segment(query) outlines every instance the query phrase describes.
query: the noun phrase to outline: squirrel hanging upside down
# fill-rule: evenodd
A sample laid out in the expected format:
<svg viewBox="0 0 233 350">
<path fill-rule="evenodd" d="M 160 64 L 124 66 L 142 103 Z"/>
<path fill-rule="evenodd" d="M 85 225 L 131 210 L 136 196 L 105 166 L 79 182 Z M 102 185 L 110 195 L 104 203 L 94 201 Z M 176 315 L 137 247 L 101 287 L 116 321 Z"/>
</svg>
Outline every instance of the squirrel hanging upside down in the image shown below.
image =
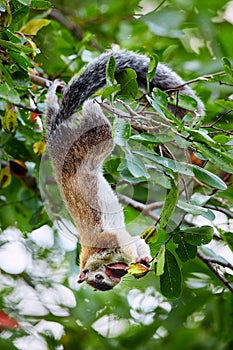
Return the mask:
<svg viewBox="0 0 233 350">
<path fill-rule="evenodd" d="M 102 165 L 105 159 L 111 152 L 114 146 L 111 125 L 103 113 L 98 103 L 87 99 L 95 92 L 106 84 L 106 66 L 110 56 L 114 57 L 116 64 L 116 74 L 129 67 L 136 71 L 139 86 L 145 87 L 149 61 L 147 57 L 133 52 L 125 51 L 108 51 L 89 63 L 81 74 L 73 78 L 63 93 L 62 99 L 59 103 L 55 92 L 59 83 L 55 82 L 48 91 L 46 102 L 46 118 L 48 133 L 47 147 L 53 166 L 55 177 L 66 205 L 78 229 L 81 245 L 79 282 L 86 282 L 95 289 L 105 291 L 111 289 L 120 282 L 122 277 L 126 274 L 130 263 L 140 262 L 149 267 L 150 255 L 149 247 L 142 239 L 133 237 L 127 232 L 124 221 L 123 210 L 116 196 L 102 174 Z M 155 76 L 151 83 L 151 87 L 157 87 L 164 91 L 183 84 L 182 79 L 166 65 L 158 64 Z M 183 86 L 179 91 L 192 97 L 197 101 L 197 114 L 202 115 L 204 111 L 203 103 L 189 86 Z M 182 117 L 187 111 L 177 106 L 176 110 L 178 117 Z M 76 114 L 77 110 L 83 104 L 82 115 Z"/>
</svg>

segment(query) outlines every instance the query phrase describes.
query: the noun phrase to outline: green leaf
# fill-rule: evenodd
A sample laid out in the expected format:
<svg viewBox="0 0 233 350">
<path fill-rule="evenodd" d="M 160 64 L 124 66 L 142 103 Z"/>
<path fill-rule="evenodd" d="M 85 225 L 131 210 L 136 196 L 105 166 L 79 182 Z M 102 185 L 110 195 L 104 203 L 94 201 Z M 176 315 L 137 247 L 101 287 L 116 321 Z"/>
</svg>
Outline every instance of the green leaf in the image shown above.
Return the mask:
<svg viewBox="0 0 233 350">
<path fill-rule="evenodd" d="M 204 195 L 198 192 L 195 192 L 191 197 L 191 204 L 198 205 L 198 206 L 202 206 L 206 204 L 209 200 L 212 197 L 210 196 Z"/>
<path fill-rule="evenodd" d="M 189 111 L 193 111 L 195 110 L 197 106 L 197 102 L 196 99 L 195 99 L 190 96 L 183 94 L 179 93 L 178 99 L 176 98 L 168 98 L 169 104 L 185 109 Z"/>
<path fill-rule="evenodd" d="M 38 10 L 45 10 L 51 7 L 51 3 L 50 1 L 36 0 L 32 0 L 31 3 L 32 8 Z"/>
<path fill-rule="evenodd" d="M 140 238 L 144 239 L 147 244 L 153 243 L 157 242 L 159 235 L 155 226 L 154 226 L 147 228 L 141 233 Z"/>
<path fill-rule="evenodd" d="M 24 70 L 28 72 L 28 68 L 30 67 L 31 68 L 34 66 L 29 58 L 29 57 L 21 55 L 22 54 L 13 51 L 9 51 L 9 55 L 18 66 L 19 66 Z"/>
<path fill-rule="evenodd" d="M 191 227 L 181 231 L 185 241 L 190 244 L 192 245 L 196 245 L 198 246 L 203 244 L 207 244 L 212 240 L 214 231 L 212 226 L 203 226 L 201 227 Z"/>
<path fill-rule="evenodd" d="M 175 257 L 167 248 L 165 254 L 165 259 L 164 272 L 160 277 L 160 287 L 162 294 L 166 297 L 170 299 L 178 298 L 180 296 L 181 292 L 181 272 L 179 266 Z"/>
<path fill-rule="evenodd" d="M 183 210 L 193 215 L 201 215 L 205 217 L 210 220 L 214 220 L 215 218 L 215 216 L 212 211 L 206 208 L 200 207 L 202 206 L 195 205 L 185 202 L 181 200 L 180 199 L 177 203 L 177 207 L 178 207 Z"/>
<path fill-rule="evenodd" d="M 11 88 L 5 83 L 4 83 L 0 85 L 0 98 L 1 98 L 11 103 L 16 104 L 20 103 L 20 99 L 18 95 L 17 91 L 12 88 Z"/>
<path fill-rule="evenodd" d="M 29 6 L 28 6 L 31 1 L 23 0 L 19 0 L 21 1 L 11 1 L 12 18 L 12 22 L 10 28 L 13 31 L 20 30 L 21 27 L 25 24 L 25 20 L 29 14 L 29 10 L 30 10 Z"/>
<path fill-rule="evenodd" d="M 233 232 L 220 230 L 219 231 L 221 235 L 221 236 L 228 245 L 231 250 L 233 251 Z"/>
<path fill-rule="evenodd" d="M 217 167 L 222 170 L 227 172 L 233 174 L 233 158 L 230 156 L 216 149 L 212 148 L 200 143 L 195 143 L 195 145 L 199 151 L 201 151 L 209 160 L 211 162 Z"/>
<path fill-rule="evenodd" d="M 163 107 L 163 108 L 167 106 L 168 105 L 168 101 L 169 97 L 167 93 L 163 91 L 158 88 L 154 87 L 156 88 L 153 88 L 152 94 L 153 100 L 154 100 L 161 106 L 159 107 Z"/>
<path fill-rule="evenodd" d="M 230 139 L 231 139 L 229 135 L 221 134 L 219 134 L 215 136 L 214 135 L 213 140 L 218 143 L 223 144 L 223 145 L 228 143 Z"/>
<path fill-rule="evenodd" d="M 9 68 L 1 63 L 1 60 L 0 63 L 0 70 L 4 76 L 5 84 L 3 83 L 0 84 L 0 87 L 1 91 L 4 91 L 7 86 L 7 90 L 9 89 L 13 89 L 14 87 L 14 83 L 11 75 L 10 72 Z"/>
<path fill-rule="evenodd" d="M 193 176 L 193 172 L 189 169 L 188 164 L 187 164 L 183 162 L 178 162 L 169 158 L 164 157 L 155 155 L 155 162 L 165 167 L 166 168 L 170 169 L 175 172 L 190 176 Z"/>
<path fill-rule="evenodd" d="M 144 164 L 141 158 L 138 157 L 131 153 L 128 154 L 127 153 L 125 157 L 127 165 L 127 166 L 132 175 L 137 178 L 143 177 L 148 178 L 150 177 Z"/>
<path fill-rule="evenodd" d="M 27 70 L 23 69 L 15 71 L 12 75 L 13 80 L 15 84 L 15 88 L 16 87 L 20 89 L 21 88 L 28 88 L 31 84 L 30 78 Z M 38 103 L 38 107 L 39 109 L 39 105 Z"/>
<path fill-rule="evenodd" d="M 157 55 L 155 54 L 153 54 L 149 56 L 150 60 L 148 67 L 148 71 L 146 76 L 147 84 L 147 90 L 149 93 L 150 89 L 150 83 L 153 79 L 155 77 L 157 65 L 159 60 Z"/>
<path fill-rule="evenodd" d="M 173 213 L 175 209 L 177 203 L 178 197 L 178 188 L 175 183 L 174 180 L 170 179 L 171 184 L 171 188 L 168 192 L 163 206 L 161 211 L 159 225 L 162 229 L 165 228 Z"/>
<path fill-rule="evenodd" d="M 229 110 L 233 110 L 233 101 L 231 100 L 230 100 L 219 99 L 215 100 L 215 102 L 217 105 L 221 105 L 220 106 Z"/>
<path fill-rule="evenodd" d="M 224 181 L 214 174 L 200 167 L 193 165 L 192 164 L 192 169 L 197 179 L 206 184 L 214 188 L 218 189 L 223 190 L 227 189 L 227 185 L 224 182 Z"/>
<path fill-rule="evenodd" d="M 31 224 L 29 225 L 35 226 L 39 224 L 41 221 L 42 223 L 42 218 L 45 210 L 43 206 L 40 207 L 35 211 L 31 217 L 29 223 Z"/>
<path fill-rule="evenodd" d="M 162 244 L 159 251 L 158 255 L 156 259 L 156 264 L 155 266 L 156 270 L 156 274 L 157 276 L 161 276 L 164 272 L 165 258 L 165 253 L 166 249 L 165 244 Z"/>
<path fill-rule="evenodd" d="M 36 49 L 31 48 L 25 45 L 13 43 L 13 42 L 8 41 L 1 39 L 0 40 L 0 46 L 3 46 L 4 48 L 12 50 L 18 52 L 24 52 L 25 54 L 34 53 L 40 53 L 40 50 L 38 48 Z"/>
<path fill-rule="evenodd" d="M 137 184 L 141 182 L 145 182 L 146 178 L 144 176 L 138 177 L 134 177 L 128 169 L 129 168 L 125 168 L 121 171 L 120 176 L 120 177 L 130 183 L 135 184 L 133 183 Z M 118 169 L 119 171 L 119 168 Z"/>
<path fill-rule="evenodd" d="M 176 133 L 175 137 L 175 141 L 177 145 L 180 149 L 184 149 L 184 152 L 186 152 L 187 148 L 189 148 L 191 146 L 191 142 L 189 141 L 188 141 L 182 137 L 177 135 Z"/>
<path fill-rule="evenodd" d="M 116 84 L 118 85 L 108 86 L 107 86 L 103 89 L 101 97 L 102 101 L 103 100 L 107 98 L 111 98 L 109 97 L 112 96 L 114 97 L 120 90 L 120 84 Z"/>
<path fill-rule="evenodd" d="M 227 73 L 228 77 L 232 78 L 233 77 L 233 73 L 231 65 L 231 63 L 228 58 L 224 57 L 222 59 L 225 72 Z"/>
<path fill-rule="evenodd" d="M 115 58 L 112 56 L 110 56 L 107 63 L 106 68 L 106 83 L 109 87 L 110 86 L 114 85 L 115 81 L 115 75 L 116 65 Z"/>
<path fill-rule="evenodd" d="M 175 172 L 190 176 L 194 176 L 194 174 L 192 170 L 189 166 L 189 165 L 183 162 L 178 162 L 174 160 L 164 157 L 153 154 L 155 153 L 147 152 L 135 151 L 134 153 L 142 156 L 166 168 L 170 169 Z"/>
<path fill-rule="evenodd" d="M 17 0 L 24 5 L 29 5 L 31 2 L 31 0 Z"/>
<path fill-rule="evenodd" d="M 180 259 L 180 260 L 184 262 L 189 260 L 195 258 L 197 251 L 197 247 L 188 243 L 185 240 L 180 232 L 178 233 L 176 233 L 173 238 L 174 243 L 178 244 L 178 246 L 175 250 Z"/>
<path fill-rule="evenodd" d="M 46 19 L 41 18 L 39 19 L 35 19 L 30 21 L 26 23 L 26 25 L 21 28 L 21 32 L 24 33 L 32 35 L 36 35 L 40 29 L 41 29 L 46 26 L 50 24 L 51 21 Z"/>
<path fill-rule="evenodd" d="M 176 119 L 175 115 L 170 112 L 167 108 L 167 107 L 169 103 L 169 98 L 168 94 L 158 88 L 154 88 L 152 92 L 152 95 L 153 99 L 152 99 L 148 96 L 146 96 L 149 102 L 152 106 L 163 118 L 168 123 L 170 123 L 170 119 L 178 125 L 182 124 L 181 123 L 181 122 L 177 117 Z M 169 119 L 167 117 L 168 115 Z"/>
<path fill-rule="evenodd" d="M 136 141 L 141 142 L 147 144 L 163 144 L 174 141 L 175 140 L 175 136 L 172 132 L 168 131 L 167 133 L 161 134 L 155 134 L 143 133 L 131 136 L 130 138 Z"/>
<path fill-rule="evenodd" d="M 158 114 L 165 118 L 166 118 L 166 117 L 160 106 L 155 99 L 153 99 L 147 95 L 147 97 L 146 95 L 147 99 L 151 105 L 155 110 L 157 113 L 158 111 Z"/>
<path fill-rule="evenodd" d="M 122 146 L 126 146 L 126 144 L 127 144 L 131 134 L 131 127 L 129 123 L 124 119 L 120 118 L 116 118 L 114 119 L 113 128 L 113 133 L 114 141 L 117 145 Z"/>
<path fill-rule="evenodd" d="M 132 69 L 131 68 L 127 68 L 117 74 L 116 77 L 117 82 L 121 85 L 121 88 L 119 92 L 119 95 L 124 97 L 125 98 L 136 98 L 136 97 L 138 94 L 138 89 L 137 76 L 136 72 Z"/>
<path fill-rule="evenodd" d="M 170 189 L 171 187 L 170 181 L 170 177 L 164 172 L 160 170 L 153 167 L 151 171 L 150 170 L 151 182 L 157 184 L 161 187 L 163 187 L 167 189 Z"/>
<path fill-rule="evenodd" d="M 208 134 L 208 133 L 202 130 L 195 130 L 191 128 L 186 126 L 185 128 L 184 126 L 185 131 L 187 131 L 192 137 L 194 141 L 199 141 L 208 145 L 211 147 L 216 147 L 216 143 Z"/>
<path fill-rule="evenodd" d="M 121 86 L 120 84 L 116 84 L 115 77 L 116 65 L 115 58 L 112 56 L 110 56 L 107 63 L 106 68 L 106 86 L 103 90 L 101 98 L 103 100 L 107 98 L 112 98 L 109 100 L 113 101 L 116 94 L 121 90 Z"/>
<path fill-rule="evenodd" d="M 113 157 L 109 159 L 105 162 L 104 163 L 104 172 L 110 174 L 118 174 L 118 170 L 117 169 L 120 163 L 120 159 L 117 157 L 111 156 Z"/>
</svg>

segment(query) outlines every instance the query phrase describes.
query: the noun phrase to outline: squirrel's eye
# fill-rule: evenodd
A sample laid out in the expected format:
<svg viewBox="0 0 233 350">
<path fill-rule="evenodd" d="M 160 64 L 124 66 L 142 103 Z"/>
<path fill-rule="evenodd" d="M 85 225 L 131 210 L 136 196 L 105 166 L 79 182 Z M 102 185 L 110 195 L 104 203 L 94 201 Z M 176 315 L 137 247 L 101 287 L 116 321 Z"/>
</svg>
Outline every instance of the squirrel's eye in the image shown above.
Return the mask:
<svg viewBox="0 0 233 350">
<path fill-rule="evenodd" d="M 96 280 L 101 281 L 105 278 L 100 274 L 97 274 L 95 277 Z"/>
</svg>

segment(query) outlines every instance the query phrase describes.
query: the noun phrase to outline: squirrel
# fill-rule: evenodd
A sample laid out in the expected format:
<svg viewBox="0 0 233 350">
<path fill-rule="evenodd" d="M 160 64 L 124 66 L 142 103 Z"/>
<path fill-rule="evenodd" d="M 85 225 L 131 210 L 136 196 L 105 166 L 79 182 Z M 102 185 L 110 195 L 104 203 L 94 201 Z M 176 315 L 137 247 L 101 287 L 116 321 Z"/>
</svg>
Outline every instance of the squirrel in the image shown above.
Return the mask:
<svg viewBox="0 0 233 350">
<path fill-rule="evenodd" d="M 86 282 L 95 289 L 103 291 L 110 290 L 120 282 L 123 276 L 127 274 L 130 263 L 138 262 L 149 268 L 151 259 L 149 247 L 142 238 L 132 237 L 126 230 L 123 211 L 117 197 L 104 177 L 102 170 L 102 165 L 107 156 L 112 152 L 114 145 L 111 124 L 103 113 L 101 107 L 96 101 L 89 99 L 94 93 L 106 84 L 106 66 L 110 56 L 114 57 L 116 64 L 116 74 L 127 68 L 136 70 L 139 87 L 146 87 L 146 75 L 148 70 L 149 58 L 143 55 L 129 51 L 119 50 L 104 53 L 89 63 L 81 74 L 73 78 L 63 92 L 60 103 L 55 93 L 60 81 L 54 82 L 48 91 L 45 103 L 46 111 L 47 137 L 47 149 L 52 162 L 55 178 L 59 186 L 62 196 L 78 230 L 81 246 L 79 283 Z M 164 91 L 184 83 L 182 79 L 173 71 L 165 65 L 158 63 L 155 76 L 151 83 L 151 87 L 157 87 Z M 189 86 L 183 85 L 179 91 L 188 95 L 197 100 L 197 113 L 201 116 L 204 112 L 203 103 Z M 187 112 L 178 107 L 177 112 L 180 118 Z M 82 104 L 81 115 L 76 112 Z"/>
</svg>

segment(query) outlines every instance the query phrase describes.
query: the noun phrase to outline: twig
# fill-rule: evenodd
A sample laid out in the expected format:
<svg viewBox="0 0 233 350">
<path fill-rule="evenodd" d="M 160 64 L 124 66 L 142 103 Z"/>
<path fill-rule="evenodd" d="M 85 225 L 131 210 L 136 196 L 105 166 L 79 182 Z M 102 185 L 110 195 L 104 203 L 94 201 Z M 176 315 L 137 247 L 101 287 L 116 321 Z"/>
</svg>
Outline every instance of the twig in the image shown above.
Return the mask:
<svg viewBox="0 0 233 350">
<path fill-rule="evenodd" d="M 48 88 L 52 83 L 53 82 L 49 80 L 32 74 L 29 74 L 29 75 L 31 82 L 37 84 L 35 85 L 40 85 L 40 86 Z M 43 111 L 37 108 L 38 107 L 28 106 L 27 105 L 20 103 L 14 103 L 13 105 L 19 108 L 21 108 L 25 110 L 39 114 L 43 114 Z"/>
<path fill-rule="evenodd" d="M 233 270 L 233 265 L 229 262 L 222 261 L 215 258 L 209 257 L 205 259 L 208 259 L 211 263 L 216 264 L 217 264 L 225 268 L 229 268 L 229 269 Z"/>
<path fill-rule="evenodd" d="M 50 80 L 42 77 L 31 74 L 29 74 L 29 75 L 31 82 L 35 84 L 43 87 L 48 88 L 52 85 L 53 81 Z M 14 103 L 13 105 L 19 108 L 39 114 L 43 114 L 43 111 L 39 109 L 36 107 L 28 106 L 24 104 L 20 103 Z M 61 80 L 61 86 L 59 86 L 57 90 L 58 92 L 62 91 L 63 87 L 64 87 Z"/>
<path fill-rule="evenodd" d="M 21 103 L 13 103 L 13 105 L 19 108 L 21 108 L 25 110 L 33 112 L 37 114 L 43 114 L 43 111 L 39 110 L 37 107 L 33 107 L 25 105 Z"/>
<path fill-rule="evenodd" d="M 222 133 L 223 130 L 222 129 L 215 126 L 212 127 L 212 128 L 215 132 L 211 132 L 210 130 L 209 134 L 215 133 L 216 135 L 217 133 L 217 132 Z M 224 130 L 224 133 L 231 136 L 233 135 L 233 130 Z M 207 128 L 208 130 L 209 126 L 202 126 L 202 128 Z M 233 111 L 233 110 L 228 111 L 231 112 Z"/>
<path fill-rule="evenodd" d="M 233 84 L 225 82 L 219 81 L 219 84 L 222 85 L 231 86 L 232 88 Z"/>
<path fill-rule="evenodd" d="M 53 82 L 52 81 L 41 77 L 36 75 L 30 74 L 29 73 L 30 80 L 37 85 L 39 85 L 43 87 L 48 88 L 52 85 Z"/>
<path fill-rule="evenodd" d="M 231 110 L 227 111 L 219 116 L 218 118 L 213 121 L 214 122 L 209 125 L 205 125 L 201 127 L 205 128 L 210 128 L 214 127 L 214 125 L 218 123 L 220 121 L 230 113 L 232 112 L 232 108 Z M 216 127 L 215 131 L 217 129 Z"/>
<path fill-rule="evenodd" d="M 158 202 L 154 202 L 146 205 L 146 211 L 148 212 L 153 210 L 158 209 L 162 207 L 164 203 L 165 202 L 162 201 Z"/>
<path fill-rule="evenodd" d="M 213 238 L 215 241 L 219 241 L 223 242 L 224 241 L 223 238 L 218 235 L 219 234 L 214 233 Z"/>
<path fill-rule="evenodd" d="M 157 4 L 159 5 L 152 11 L 154 12 L 158 11 L 161 6 L 166 2 L 166 0 L 162 0 L 161 3 Z"/>
<path fill-rule="evenodd" d="M 179 90 L 185 86 L 191 84 L 195 82 L 206 80 L 207 82 L 210 79 L 212 79 L 217 76 L 220 76 L 226 74 L 226 72 L 225 71 L 221 71 L 219 72 L 218 72 L 201 76 L 198 77 L 187 81 L 182 84 L 178 85 L 166 90 L 165 92 L 173 92 Z"/>
<path fill-rule="evenodd" d="M 132 118 L 129 114 L 125 112 L 120 109 L 112 107 L 107 103 L 105 102 L 103 102 L 95 101 L 100 104 L 100 106 L 109 112 L 118 116 L 119 117 L 127 118 L 130 119 Z"/>
<path fill-rule="evenodd" d="M 146 117 L 141 114 L 136 113 L 134 116 L 115 107 L 110 106 L 107 102 L 100 102 L 96 101 L 100 104 L 100 106 L 109 112 L 113 114 L 118 116 L 119 118 L 123 118 L 128 119 L 132 127 L 138 130 L 143 130 L 148 131 L 152 133 L 154 132 L 158 133 L 158 127 L 164 127 L 167 129 L 165 130 L 170 130 L 175 134 L 186 139 L 185 137 L 184 137 L 170 125 L 153 119 L 150 119 Z M 149 112 L 145 114 L 154 115 L 159 115 L 155 112 L 147 111 Z M 140 121 L 140 125 L 134 123 L 138 120 Z M 143 122 L 144 120 L 147 125 L 141 123 Z M 166 119 L 170 124 L 170 120 L 166 118 Z"/>
<path fill-rule="evenodd" d="M 233 219 L 233 213 L 227 209 L 222 207 L 220 207 L 213 205 L 208 204 L 204 206 L 206 208 L 218 211 L 223 213 L 229 217 L 229 218 Z"/>
<path fill-rule="evenodd" d="M 130 113 L 130 116 L 134 116 L 140 118 L 140 115 L 128 105 L 123 101 L 119 99 L 116 99 L 116 101 L 121 103 L 126 110 Z"/>
<path fill-rule="evenodd" d="M 148 206 L 144 204 L 130 198 L 124 195 L 117 193 L 118 198 L 121 203 L 128 205 L 141 212 L 145 215 L 150 217 L 154 220 L 157 221 L 159 220 L 159 217 L 152 213 L 150 209 L 151 209 L 150 205 L 148 205 Z"/>
<path fill-rule="evenodd" d="M 217 277 L 233 294 L 233 288 L 229 282 L 225 279 L 225 277 L 220 274 L 217 269 L 213 266 L 213 262 L 212 262 L 205 256 L 199 251 L 198 250 L 197 255 L 201 261 L 202 260 L 209 268 Z"/>
</svg>

